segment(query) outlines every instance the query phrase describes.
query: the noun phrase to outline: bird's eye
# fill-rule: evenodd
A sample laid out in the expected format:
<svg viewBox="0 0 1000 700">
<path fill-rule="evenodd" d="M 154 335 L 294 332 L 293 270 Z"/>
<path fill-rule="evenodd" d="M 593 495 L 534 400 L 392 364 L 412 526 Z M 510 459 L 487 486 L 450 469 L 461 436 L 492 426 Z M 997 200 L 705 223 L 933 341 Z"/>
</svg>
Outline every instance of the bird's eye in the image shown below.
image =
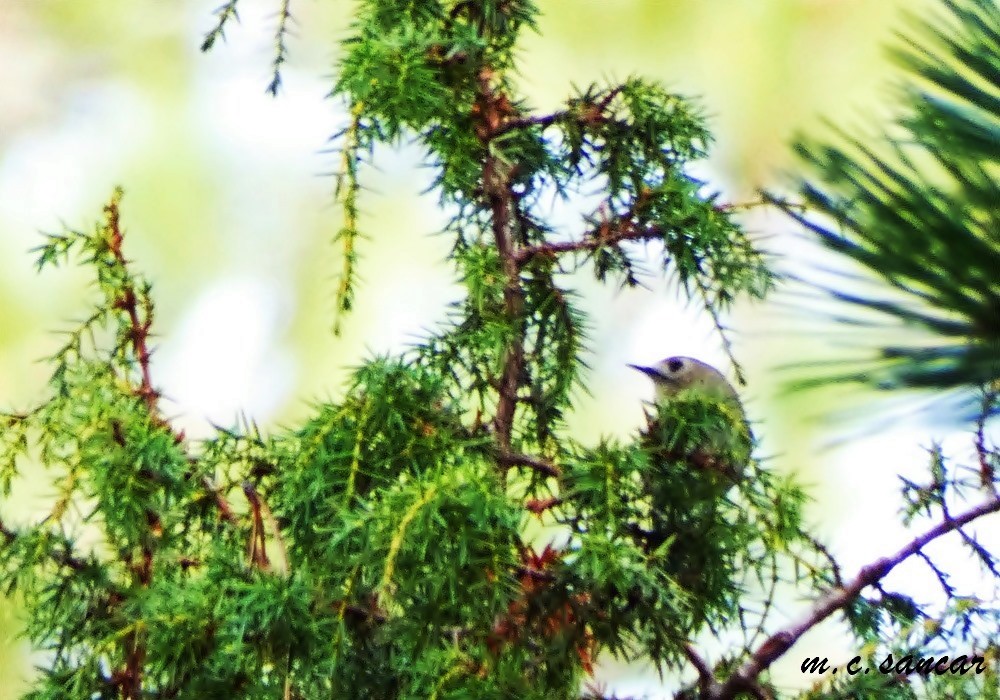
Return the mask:
<svg viewBox="0 0 1000 700">
<path fill-rule="evenodd" d="M 673 373 L 678 372 L 683 366 L 683 361 L 679 359 L 673 358 L 668 361 L 668 369 Z"/>
</svg>

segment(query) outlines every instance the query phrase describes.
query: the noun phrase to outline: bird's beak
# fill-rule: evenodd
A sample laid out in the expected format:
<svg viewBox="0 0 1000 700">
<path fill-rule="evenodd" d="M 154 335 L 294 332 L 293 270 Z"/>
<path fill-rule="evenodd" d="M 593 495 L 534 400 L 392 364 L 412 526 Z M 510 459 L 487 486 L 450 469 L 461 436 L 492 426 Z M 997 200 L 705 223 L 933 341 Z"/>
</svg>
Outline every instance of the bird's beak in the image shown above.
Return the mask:
<svg viewBox="0 0 1000 700">
<path fill-rule="evenodd" d="M 654 379 L 662 377 L 656 368 L 631 364 L 628 364 L 627 366 L 640 372 Z"/>
</svg>

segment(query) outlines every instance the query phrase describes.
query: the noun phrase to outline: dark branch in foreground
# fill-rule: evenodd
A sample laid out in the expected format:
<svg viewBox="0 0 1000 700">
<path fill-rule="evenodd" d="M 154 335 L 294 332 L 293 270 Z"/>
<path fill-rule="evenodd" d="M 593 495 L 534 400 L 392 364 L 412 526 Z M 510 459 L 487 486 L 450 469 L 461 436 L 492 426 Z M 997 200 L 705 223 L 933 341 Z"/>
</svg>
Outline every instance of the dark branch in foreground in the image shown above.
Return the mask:
<svg viewBox="0 0 1000 700">
<path fill-rule="evenodd" d="M 882 558 L 862 568 L 856 577 L 844 586 L 835 589 L 818 601 L 803 620 L 773 634 L 733 673 L 722 684 L 712 684 L 702 696 L 705 700 L 728 700 L 743 692 L 755 692 L 759 675 L 784 654 L 796 643 L 801 636 L 837 611 L 845 607 L 858 597 L 865 588 L 876 584 L 888 575 L 894 568 L 905 560 L 920 553 L 923 548 L 935 539 L 954 531 L 983 516 L 1000 511 L 1000 496 L 994 496 L 981 504 L 957 516 L 945 520 L 916 538 L 891 556 Z"/>
</svg>

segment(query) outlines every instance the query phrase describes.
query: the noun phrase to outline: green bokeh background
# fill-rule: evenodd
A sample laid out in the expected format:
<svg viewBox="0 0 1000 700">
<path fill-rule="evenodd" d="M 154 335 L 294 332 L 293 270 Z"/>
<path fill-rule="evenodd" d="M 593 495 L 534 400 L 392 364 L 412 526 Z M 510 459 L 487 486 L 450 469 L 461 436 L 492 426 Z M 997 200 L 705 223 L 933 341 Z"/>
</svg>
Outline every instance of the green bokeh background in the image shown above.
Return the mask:
<svg viewBox="0 0 1000 700">
<path fill-rule="evenodd" d="M 331 240 L 341 221 L 332 200 L 335 154 L 321 152 L 343 121 L 338 106 L 324 98 L 352 5 L 340 0 L 291 0 L 296 23 L 282 96 L 266 96 L 277 0 L 242 0 L 239 24 L 227 29 L 227 41 L 206 55 L 197 50 L 219 0 L 96 0 L 0 0 L 0 406 L 22 408 L 41 398 L 48 369 L 36 360 L 54 351 L 59 340 L 51 333 L 82 314 L 87 300 L 86 277 L 77 270 L 36 275 L 29 249 L 39 242 L 39 232 L 92 225 L 116 183 L 126 188 L 123 210 L 129 256 L 154 281 L 160 343 L 154 367 L 178 423 L 193 435 L 206 434 L 208 418 L 230 424 L 241 409 L 266 426 L 292 423 L 309 412 L 308 400 L 338 395 L 346 370 L 369 353 L 397 350 L 440 319 L 457 290 L 442 262 L 449 241 L 430 235 L 445 218 L 421 192 L 428 180 L 412 149 L 377 153 L 362 202 L 364 231 L 358 304 L 339 338 L 331 333 L 339 253 Z M 520 81 L 529 98 L 542 109 L 555 107 L 572 85 L 642 73 L 700 101 L 718 138 L 707 173 L 731 200 L 748 199 L 760 187 L 779 187 L 794 161 L 787 143 L 798 133 L 826 134 L 824 119 L 849 127 L 875 125 L 891 105 L 892 70 L 883 47 L 902 24 L 901 7 L 916 11 L 927 3 L 899 0 L 541 0 L 540 34 L 524 37 Z M 644 384 L 621 369 L 625 362 L 678 354 L 674 347 L 643 347 L 644 339 L 696 336 L 713 362 L 724 360 L 703 320 L 663 290 L 587 290 L 584 303 L 594 314 L 591 397 L 581 397 L 573 423 L 580 431 L 626 433 L 639 423 Z M 837 455 L 813 452 L 821 424 L 799 420 L 808 399 L 776 396 L 776 364 L 810 355 L 805 340 L 776 335 L 769 309 L 737 308 L 738 355 L 747 363 L 752 409 L 779 468 L 795 470 L 818 490 L 817 518 L 836 530 L 854 489 L 829 475 Z M 32 660 L 15 638 L 17 610 L 0 600 L 0 700 L 19 697 Z M 746 223 L 778 254 L 798 250 L 785 220 L 773 214 L 751 216 Z M 666 307 L 675 308 L 662 329 L 650 330 Z M 630 673 L 609 665 L 604 677 L 622 680 Z M 19 503 L 18 514 L 30 514 L 32 503 Z"/>
</svg>

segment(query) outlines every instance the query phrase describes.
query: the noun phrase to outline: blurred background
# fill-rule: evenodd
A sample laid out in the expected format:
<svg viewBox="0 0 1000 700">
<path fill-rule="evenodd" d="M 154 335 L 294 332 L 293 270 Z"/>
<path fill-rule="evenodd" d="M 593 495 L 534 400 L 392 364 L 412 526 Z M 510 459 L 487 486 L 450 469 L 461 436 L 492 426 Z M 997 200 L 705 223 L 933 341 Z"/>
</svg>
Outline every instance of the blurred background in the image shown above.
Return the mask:
<svg viewBox="0 0 1000 700">
<path fill-rule="evenodd" d="M 333 335 L 335 286 L 341 252 L 330 241 L 341 223 L 330 174 L 338 164 L 327 140 L 344 122 L 339 105 L 326 98 L 352 3 L 292 0 L 294 31 L 279 97 L 267 96 L 277 0 L 241 0 L 240 18 L 210 54 L 198 52 L 219 0 L 159 2 L 148 0 L 1 0 L 0 22 L 0 407 L 22 409 L 42 399 L 49 367 L 37 361 L 56 350 L 56 332 L 80 318 L 91 298 L 86 276 L 72 267 L 38 276 L 30 249 L 41 242 L 41 233 L 92 226 L 116 184 L 125 187 L 126 253 L 155 284 L 158 341 L 152 369 L 167 411 L 189 436 L 207 436 L 211 422 L 232 426 L 241 412 L 267 429 L 292 424 L 310 413 L 310 401 L 339 396 L 348 370 L 371 354 L 398 351 L 435 327 L 459 292 L 444 261 L 450 242 L 434 234 L 445 219 L 432 197 L 420 196 L 431 180 L 413 148 L 377 152 L 374 166 L 363 170 L 361 287 L 340 338 Z M 906 24 L 902 13 L 930 5 L 922 0 L 700 0 L 541 0 L 540 34 L 525 36 L 520 84 L 539 109 L 555 108 L 572 86 L 642 74 L 700 102 L 718 141 L 700 173 L 730 201 L 747 201 L 762 187 L 780 189 L 797 166 L 788 143 L 797 135 L 830 136 L 828 121 L 857 134 L 874 132 L 893 107 L 895 71 L 884 48 Z M 828 419 L 842 397 L 829 392 L 802 396 L 782 392 L 783 364 L 829 354 L 829 337 L 798 332 L 793 299 L 777 295 L 773 303 L 738 307 L 732 315 L 737 355 L 747 368 L 746 402 L 773 468 L 795 473 L 815 497 L 810 516 L 849 570 L 903 542 L 895 515 L 896 473 L 922 467 L 929 433 L 924 428 L 884 426 L 877 435 Z M 585 439 L 635 431 L 652 388 L 624 365 L 693 354 L 726 370 L 730 367 L 709 322 L 666 284 L 633 290 L 600 289 L 580 275 L 584 306 L 592 314 L 590 396 L 580 396 L 572 424 Z M 16 604 L 0 599 L 0 700 L 18 697 L 31 673 L 31 657 L 19 640 Z M 783 216 L 752 212 L 744 222 L 786 271 L 802 273 L 811 252 Z M 663 692 L 654 671 L 607 662 L 599 676 L 614 691 L 659 697 Z M 853 655 L 833 624 L 802 640 L 795 654 L 845 661 Z M 803 684 L 797 661 L 778 673 L 784 683 Z M 32 503 L 4 504 L 4 511 L 30 517 Z"/>
</svg>

